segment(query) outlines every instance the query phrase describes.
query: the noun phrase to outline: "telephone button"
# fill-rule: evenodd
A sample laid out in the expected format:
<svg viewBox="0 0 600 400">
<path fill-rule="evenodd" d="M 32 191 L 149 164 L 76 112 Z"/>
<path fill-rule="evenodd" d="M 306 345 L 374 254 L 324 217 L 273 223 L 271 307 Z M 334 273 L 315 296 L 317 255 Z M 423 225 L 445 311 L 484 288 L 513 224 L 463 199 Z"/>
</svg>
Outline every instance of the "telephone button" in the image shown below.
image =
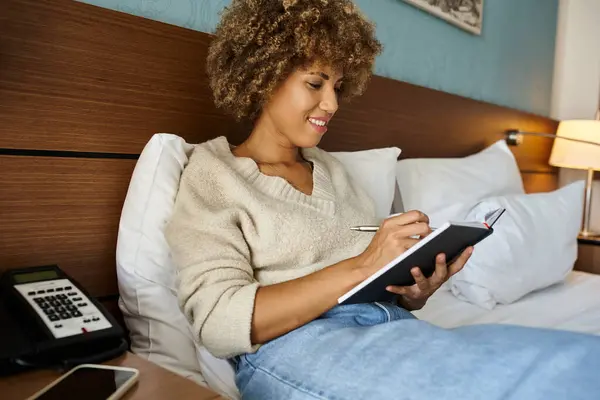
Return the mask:
<svg viewBox="0 0 600 400">
<path fill-rule="evenodd" d="M 77 310 L 73 310 L 75 311 L 71 311 L 71 315 L 74 317 L 78 317 L 82 316 L 82 313 Z"/>
<path fill-rule="evenodd" d="M 54 314 L 55 313 L 54 309 L 48 308 L 43 310 L 45 311 L 44 312 L 48 315 Z"/>
<path fill-rule="evenodd" d="M 35 297 L 37 298 L 33 298 L 34 302 L 38 303 L 39 304 L 44 302 L 44 298 L 42 297 Z"/>
<path fill-rule="evenodd" d="M 56 297 L 52 295 L 48 295 L 50 296 L 45 296 L 44 299 L 49 301 L 54 300 L 56 300 Z"/>
<path fill-rule="evenodd" d="M 53 290 L 55 289 L 51 288 L 46 290 L 48 291 L 46 292 L 51 293 L 55 291 Z"/>
<path fill-rule="evenodd" d="M 84 323 L 88 323 L 92 321 L 89 319 L 84 319 L 83 321 Z"/>
<path fill-rule="evenodd" d="M 65 313 L 66 311 L 67 310 L 63 307 L 61 306 L 57 306 L 59 307 L 56 307 L 56 311 L 59 313 Z"/>
<path fill-rule="evenodd" d="M 77 306 L 76 308 L 75 306 L 71 304 L 72 305 L 67 305 L 66 308 L 67 310 L 71 311 L 75 311 L 77 310 Z"/>
<path fill-rule="evenodd" d="M 72 286 L 67 286 L 63 289 L 67 290 L 71 290 L 72 288 Z"/>
<path fill-rule="evenodd" d="M 93 316 L 92 321 L 98 321 L 101 319 L 97 317 L 94 317 Z"/>
<path fill-rule="evenodd" d="M 35 291 L 31 291 L 27 293 L 29 294 L 27 295 L 31 296 L 36 294 L 36 292 Z"/>
<path fill-rule="evenodd" d="M 77 304 L 78 307 L 84 307 L 88 305 L 88 304 L 84 302 L 82 303 Z"/>
<path fill-rule="evenodd" d="M 55 324 L 54 327 L 57 328 L 61 328 L 64 326 L 61 324 Z"/>
<path fill-rule="evenodd" d="M 49 316 L 48 314 L 48 318 L 51 320 L 49 321 L 57 321 L 61 318 L 58 315 L 54 314 L 50 314 Z"/>
<path fill-rule="evenodd" d="M 72 301 L 80 301 L 84 300 L 80 297 L 76 297 L 72 298 Z"/>
<path fill-rule="evenodd" d="M 56 298 L 62 300 L 67 299 L 67 295 L 64 294 L 60 294 L 56 296 Z"/>
<path fill-rule="evenodd" d="M 43 309 L 46 309 L 50 307 L 50 304 L 49 304 L 45 302 L 40 302 L 42 303 L 38 303 L 39 307 Z"/>
<path fill-rule="evenodd" d="M 70 296 L 74 296 L 78 293 L 74 292 L 69 292 L 68 295 Z"/>
<path fill-rule="evenodd" d="M 63 288 L 61 287 L 57 288 L 56 287 L 56 292 L 63 291 Z"/>
<path fill-rule="evenodd" d="M 70 314 L 66 312 L 62 312 L 61 314 L 60 312 L 60 318 L 63 319 L 70 319 L 71 317 L 71 315 Z"/>
<path fill-rule="evenodd" d="M 38 289 L 37 294 L 44 294 L 45 292 L 45 290 L 39 290 Z"/>
<path fill-rule="evenodd" d="M 54 307 L 60 307 L 61 305 L 61 303 L 59 301 L 55 300 L 48 302 Z"/>
</svg>

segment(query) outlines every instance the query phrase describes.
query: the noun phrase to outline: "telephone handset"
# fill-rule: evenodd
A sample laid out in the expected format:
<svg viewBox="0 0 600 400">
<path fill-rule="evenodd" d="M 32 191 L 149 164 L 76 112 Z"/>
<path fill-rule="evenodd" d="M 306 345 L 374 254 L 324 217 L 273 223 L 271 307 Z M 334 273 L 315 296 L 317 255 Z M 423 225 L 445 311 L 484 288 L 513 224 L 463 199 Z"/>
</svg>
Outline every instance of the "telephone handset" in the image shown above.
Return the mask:
<svg viewBox="0 0 600 400">
<path fill-rule="evenodd" d="M 0 366 L 0 375 L 16 372 L 27 368 L 61 366 L 66 368 L 85 363 L 98 363 L 117 356 L 126 350 L 127 346 L 123 331 L 114 318 L 101 304 L 92 297 L 73 279 L 55 265 L 8 270 L 0 278 Z"/>
</svg>

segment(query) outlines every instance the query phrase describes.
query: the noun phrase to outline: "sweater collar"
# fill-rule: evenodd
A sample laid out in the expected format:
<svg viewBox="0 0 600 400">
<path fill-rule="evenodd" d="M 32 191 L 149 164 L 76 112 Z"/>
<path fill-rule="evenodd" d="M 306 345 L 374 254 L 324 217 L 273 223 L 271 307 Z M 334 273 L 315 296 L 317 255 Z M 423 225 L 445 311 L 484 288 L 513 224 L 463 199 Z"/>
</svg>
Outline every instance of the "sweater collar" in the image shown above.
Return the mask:
<svg viewBox="0 0 600 400">
<path fill-rule="evenodd" d="M 320 155 L 321 150 L 317 148 L 306 148 L 301 150 L 304 158 L 313 164 L 313 190 L 310 196 L 298 190 L 282 177 L 263 174 L 254 160 L 247 157 L 237 157 L 232 152 L 232 148 L 226 137 L 222 136 L 212 140 L 213 148 L 219 153 L 251 184 L 266 193 L 283 200 L 299 203 L 316 209 L 332 216 L 335 211 L 335 193 L 329 172 Z"/>
</svg>

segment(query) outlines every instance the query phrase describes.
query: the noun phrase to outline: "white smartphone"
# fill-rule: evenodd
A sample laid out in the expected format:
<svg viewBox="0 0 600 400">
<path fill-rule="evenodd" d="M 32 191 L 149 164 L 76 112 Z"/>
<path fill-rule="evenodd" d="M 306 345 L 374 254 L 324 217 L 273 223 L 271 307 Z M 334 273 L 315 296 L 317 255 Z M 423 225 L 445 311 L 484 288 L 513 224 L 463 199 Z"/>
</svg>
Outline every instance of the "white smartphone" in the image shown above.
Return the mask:
<svg viewBox="0 0 600 400">
<path fill-rule="evenodd" d="M 137 382 L 139 371 L 132 368 L 110 366 L 91 364 L 82 364 L 72 369 L 33 395 L 28 400 L 82 399 L 91 400 L 114 400 L 118 399 Z"/>
</svg>

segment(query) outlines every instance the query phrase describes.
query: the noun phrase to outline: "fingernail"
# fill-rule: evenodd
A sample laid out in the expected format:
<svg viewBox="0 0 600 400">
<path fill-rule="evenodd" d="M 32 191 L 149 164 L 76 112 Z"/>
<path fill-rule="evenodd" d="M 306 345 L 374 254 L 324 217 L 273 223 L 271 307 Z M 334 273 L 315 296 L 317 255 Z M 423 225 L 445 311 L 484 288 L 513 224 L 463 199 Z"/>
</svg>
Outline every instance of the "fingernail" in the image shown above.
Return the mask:
<svg viewBox="0 0 600 400">
<path fill-rule="evenodd" d="M 438 257 L 438 260 L 440 263 L 445 261 L 445 256 L 444 254 L 440 254 Z"/>
<path fill-rule="evenodd" d="M 471 255 L 473 253 L 474 249 L 473 247 L 469 247 L 468 250 L 468 254 Z"/>
</svg>

